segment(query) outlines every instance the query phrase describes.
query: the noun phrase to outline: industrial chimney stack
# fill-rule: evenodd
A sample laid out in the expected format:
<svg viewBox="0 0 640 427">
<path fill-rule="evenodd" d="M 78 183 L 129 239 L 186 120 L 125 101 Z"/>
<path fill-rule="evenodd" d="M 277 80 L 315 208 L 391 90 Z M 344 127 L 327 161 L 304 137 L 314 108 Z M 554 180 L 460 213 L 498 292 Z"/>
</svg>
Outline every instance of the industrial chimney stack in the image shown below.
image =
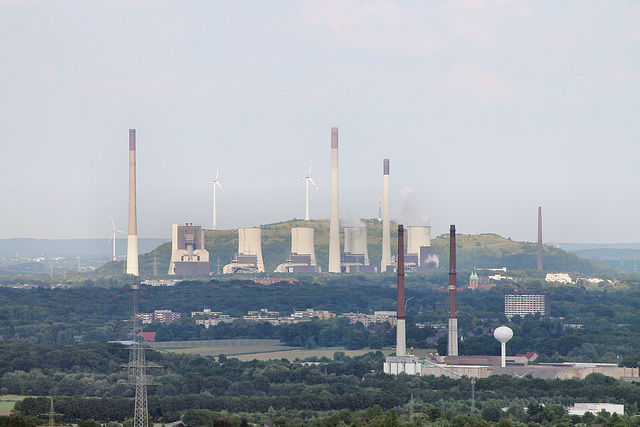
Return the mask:
<svg viewBox="0 0 640 427">
<path fill-rule="evenodd" d="M 129 129 L 129 211 L 128 234 L 127 259 L 127 264 L 126 273 L 135 276 L 139 276 L 138 262 L 137 220 L 136 201 L 136 133 L 135 129 Z"/>
<path fill-rule="evenodd" d="M 403 225 L 398 224 L 398 247 L 397 270 L 397 333 L 396 352 L 395 356 L 388 356 L 383 364 L 383 372 L 390 374 L 395 374 L 404 373 L 412 375 L 423 375 L 422 370 L 422 365 L 417 356 L 408 354 L 406 348 L 406 325 L 405 312 L 406 308 L 404 266 L 404 232 Z"/>
<path fill-rule="evenodd" d="M 542 253 L 543 249 L 542 244 L 542 214 L 541 207 L 538 207 L 538 231 L 537 254 L 537 268 L 539 271 L 543 271 L 543 266 Z"/>
<path fill-rule="evenodd" d="M 457 304 L 457 291 L 456 268 L 456 248 L 455 225 L 450 225 L 450 261 L 449 284 L 449 314 L 448 337 L 448 356 L 458 356 Z"/>
<path fill-rule="evenodd" d="M 331 127 L 331 208 L 330 225 L 329 248 L 329 262 L 328 271 L 331 273 L 340 273 L 340 254 L 339 231 L 339 195 L 338 172 L 338 127 Z"/>
<path fill-rule="evenodd" d="M 398 224 L 398 247 L 397 270 L 397 341 L 396 356 L 406 356 L 406 345 L 405 304 L 404 263 L 404 235 L 403 224 Z"/>
<path fill-rule="evenodd" d="M 389 168 L 389 159 L 383 159 L 383 220 L 382 252 L 381 263 L 381 272 L 383 273 L 387 271 L 387 266 L 391 265 L 390 228 L 390 210 L 389 189 L 390 185 Z"/>
</svg>

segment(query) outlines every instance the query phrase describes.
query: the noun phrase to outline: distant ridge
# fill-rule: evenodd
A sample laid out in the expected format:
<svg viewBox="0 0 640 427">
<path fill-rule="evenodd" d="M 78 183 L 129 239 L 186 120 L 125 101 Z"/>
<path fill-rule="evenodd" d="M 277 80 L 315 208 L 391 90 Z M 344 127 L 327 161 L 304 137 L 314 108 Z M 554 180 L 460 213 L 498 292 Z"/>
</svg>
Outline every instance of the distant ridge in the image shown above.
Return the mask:
<svg viewBox="0 0 640 427">
<path fill-rule="evenodd" d="M 500 268 L 505 267 L 509 270 L 535 270 L 537 266 L 537 244 L 533 242 L 518 242 L 490 233 L 474 235 L 458 234 L 457 242 L 458 250 L 458 268 L 466 270 L 477 268 Z M 274 268 L 286 259 L 291 247 L 291 227 L 313 227 L 315 231 L 316 256 L 323 273 L 327 271 L 328 262 L 329 220 L 319 219 L 309 221 L 294 219 L 287 221 L 262 225 L 262 250 L 267 275 L 273 275 Z M 545 272 L 578 272 L 586 275 L 597 274 L 614 274 L 620 272 L 617 268 L 594 260 L 587 259 L 546 244 L 544 245 Z M 214 275 L 218 268 L 218 259 L 221 267 L 229 263 L 238 246 L 237 230 L 205 230 L 205 247 L 210 253 L 210 267 Z M 381 247 L 382 225 L 377 219 L 362 219 L 367 226 L 369 258 L 372 265 L 379 265 L 381 257 Z M 154 263 L 157 259 L 158 271 L 167 272 L 171 245 L 167 243 L 158 247 L 152 252 L 141 256 L 141 271 L 148 275 Z M 432 245 L 437 248 L 440 259 L 440 271 L 448 271 L 448 234 L 432 238 Z M 392 224 L 391 253 L 395 254 L 397 250 L 396 225 Z M 118 267 L 112 265 L 113 271 L 121 271 Z"/>
<path fill-rule="evenodd" d="M 99 239 L 46 239 L 24 238 L 14 238 L 10 239 L 0 239 L 0 258 L 8 258 L 12 257 L 29 258 L 39 257 L 43 255 L 47 257 L 90 257 L 92 258 L 112 255 L 112 247 L 109 243 L 109 238 Z M 170 239 L 152 238 L 143 238 L 139 240 L 139 248 L 142 253 L 152 251 L 163 243 L 170 241 Z M 116 250 L 118 256 L 122 256 L 126 255 L 126 239 L 117 239 Z"/>
<path fill-rule="evenodd" d="M 535 242 L 516 242 L 491 233 L 472 235 L 458 234 L 458 268 L 462 270 L 505 267 L 509 270 L 519 270 L 536 269 L 537 247 Z M 16 251 L 19 257 L 68 257 L 103 258 L 111 255 L 111 248 L 107 239 L 0 239 L 0 258 L 16 257 Z M 291 248 L 291 227 L 313 227 L 315 231 L 316 256 L 323 272 L 327 272 L 328 258 L 328 242 L 329 220 L 323 219 L 306 221 L 294 219 L 277 223 L 262 225 L 262 246 L 267 276 L 272 274 L 276 266 L 285 260 Z M 621 266 L 620 261 L 602 263 L 600 259 L 589 254 L 573 254 L 552 245 L 544 245 L 545 272 L 578 272 L 584 274 L 616 274 Z M 155 266 L 160 276 L 166 276 L 171 253 L 170 239 L 147 238 L 139 240 L 141 276 L 150 276 Z M 210 269 L 215 274 L 219 268 L 229 263 L 238 246 L 237 229 L 229 230 L 205 230 L 205 247 L 210 253 Z M 369 257 L 373 265 L 380 265 L 382 225 L 377 219 L 363 219 L 367 226 Z M 448 234 L 432 238 L 432 245 L 437 248 L 440 258 L 440 271 L 448 271 Z M 121 260 L 109 263 L 95 271 L 97 275 L 107 276 L 121 274 L 122 264 Z M 117 239 L 117 248 L 119 257 L 126 255 L 126 239 Z M 396 226 L 392 223 L 392 253 L 396 253 Z M 630 264 L 623 267 L 628 271 L 635 266 Z"/>
</svg>

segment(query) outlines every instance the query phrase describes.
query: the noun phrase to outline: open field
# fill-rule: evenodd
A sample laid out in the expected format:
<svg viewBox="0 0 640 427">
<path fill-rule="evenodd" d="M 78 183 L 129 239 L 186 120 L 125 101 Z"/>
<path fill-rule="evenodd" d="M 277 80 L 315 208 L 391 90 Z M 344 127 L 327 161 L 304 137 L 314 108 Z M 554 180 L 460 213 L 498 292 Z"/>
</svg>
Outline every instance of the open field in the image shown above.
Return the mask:
<svg viewBox="0 0 640 427">
<path fill-rule="evenodd" d="M 332 359 L 335 352 L 342 352 L 351 357 L 363 355 L 369 352 L 376 351 L 371 349 L 351 350 L 346 350 L 340 347 L 335 347 L 331 348 L 318 348 L 310 350 L 299 349 L 295 349 L 276 352 L 248 354 L 241 354 L 232 356 L 242 361 L 259 360 L 268 360 L 285 358 L 291 361 L 298 359 L 302 360 L 309 357 L 325 357 Z M 413 354 L 420 357 L 424 357 L 431 353 L 435 353 L 435 349 L 416 349 L 409 351 Z M 395 348 L 380 349 L 386 357 L 395 352 Z"/>
<path fill-rule="evenodd" d="M 340 351 L 349 356 L 358 356 L 374 350 L 369 349 L 355 350 L 346 350 L 340 347 L 330 348 L 319 348 L 308 350 L 283 345 L 279 340 L 240 339 L 232 340 L 183 341 L 152 343 L 152 347 L 166 351 L 183 354 L 197 354 L 205 356 L 217 356 L 221 354 L 239 359 L 243 361 L 280 359 L 285 358 L 291 361 L 311 357 L 325 357 L 332 359 L 335 352 Z M 423 357 L 436 351 L 433 349 L 416 349 L 409 351 L 413 354 Z M 386 357 L 393 353 L 396 349 L 391 348 L 382 350 Z"/>
<path fill-rule="evenodd" d="M 332 360 L 335 352 L 343 352 L 350 357 L 359 356 L 371 351 L 370 349 L 362 350 L 346 350 L 343 348 L 335 347 L 337 348 L 320 348 L 309 350 L 297 349 L 282 351 L 267 353 L 245 354 L 235 355 L 234 357 L 242 361 L 261 360 L 267 360 L 287 358 L 290 362 L 298 359 L 302 360 L 309 357 L 326 357 Z M 391 354 L 394 350 L 389 349 L 387 350 L 382 350 L 385 355 Z"/>
<path fill-rule="evenodd" d="M 192 341 L 179 341 L 151 343 L 152 348 L 161 349 L 169 352 L 189 354 L 197 354 L 207 356 L 216 356 L 223 354 L 230 356 L 249 354 L 268 354 L 274 352 L 289 351 L 297 349 L 296 347 L 289 347 L 283 344 L 279 340 L 265 339 L 233 339 L 229 340 L 214 340 Z"/>
<path fill-rule="evenodd" d="M 10 415 L 11 410 L 15 407 L 15 403 L 25 398 L 27 396 L 15 395 L 2 395 L 0 398 L 0 415 Z"/>
</svg>

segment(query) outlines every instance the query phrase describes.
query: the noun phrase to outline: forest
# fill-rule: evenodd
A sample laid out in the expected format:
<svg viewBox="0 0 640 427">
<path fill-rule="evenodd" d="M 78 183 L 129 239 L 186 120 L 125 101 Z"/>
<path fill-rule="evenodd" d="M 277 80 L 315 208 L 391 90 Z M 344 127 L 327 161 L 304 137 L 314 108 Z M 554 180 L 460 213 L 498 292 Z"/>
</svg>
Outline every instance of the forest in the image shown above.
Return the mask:
<svg viewBox="0 0 640 427">
<path fill-rule="evenodd" d="M 486 290 L 460 289 L 458 293 L 460 335 L 463 339 L 459 346 L 462 354 L 497 354 L 499 348 L 491 333 L 494 328 L 508 323 L 515 332 L 507 350 L 512 354 L 535 351 L 545 360 L 617 362 L 634 367 L 640 358 L 640 322 L 636 315 L 640 302 L 640 290 L 637 275 L 630 275 L 625 281 L 592 289 L 582 287 L 551 285 L 534 277 L 515 283 L 509 283 Z M 182 318 L 170 324 L 156 323 L 144 326 L 146 331 L 157 331 L 157 340 L 183 340 L 249 338 L 277 338 L 288 345 L 307 348 L 340 346 L 349 349 L 379 349 L 393 345 L 395 332 L 389 324 L 372 324 L 368 328 L 360 323 L 350 324 L 343 318 L 278 326 L 241 320 L 208 328 L 195 324 L 189 313 L 207 308 L 240 318 L 250 310 L 266 308 L 288 315 L 296 309 L 328 310 L 339 315 L 346 312 L 372 313 L 377 310 L 395 310 L 395 283 L 388 278 L 372 279 L 356 275 L 322 283 L 306 282 L 291 284 L 283 282 L 266 286 L 243 280 L 184 281 L 173 287 L 153 287 L 140 292 L 140 312 L 151 312 L 157 309 L 168 309 L 182 313 Z M 93 283 L 70 289 L 52 289 L 42 288 L 31 290 L 0 288 L 0 335 L 7 340 L 12 338 L 37 343 L 105 342 L 130 338 L 132 309 L 132 291 L 118 287 L 101 286 Z M 447 279 L 446 274 L 434 273 L 428 276 L 407 276 L 407 345 L 415 348 L 442 349 L 444 332 L 430 326 L 445 323 L 448 315 L 448 296 L 443 287 Z M 504 315 L 504 294 L 518 290 L 546 292 L 550 301 L 550 315 L 508 319 Z M 581 329 L 567 328 L 566 324 L 581 325 Z"/>
<path fill-rule="evenodd" d="M 276 326 L 241 320 L 204 329 L 189 314 L 207 307 L 239 318 L 249 310 L 266 308 L 288 314 L 294 310 L 310 308 L 340 313 L 395 309 L 395 281 L 388 277 L 373 278 L 355 275 L 317 282 L 282 283 L 266 286 L 243 280 L 184 281 L 172 287 L 154 287 L 140 291 L 140 312 L 168 309 L 182 313 L 184 317 L 168 325 L 159 322 L 144 326 L 162 340 L 188 340 L 242 338 L 273 338 L 295 347 L 335 347 L 349 349 L 372 349 L 365 356 L 349 357 L 337 349 L 332 359 L 284 360 L 242 362 L 222 354 L 217 358 L 149 351 L 147 358 L 163 367 L 152 373 L 158 385 L 149 389 L 150 417 L 161 424 L 182 419 L 188 426 L 241 425 L 270 422 L 276 425 L 405 425 L 472 426 L 541 424 L 546 425 L 600 424 L 605 425 L 637 425 L 640 385 L 594 374 L 583 380 L 546 380 L 530 378 L 493 377 L 477 380 L 473 400 L 469 378 L 391 376 L 381 373 L 383 355 L 380 349 L 394 347 L 395 331 L 389 323 L 352 324 L 344 317 Z M 56 408 L 64 422 L 83 423 L 84 427 L 112 422 L 126 423 L 132 412 L 133 390 L 122 367 L 130 357 L 127 347 L 106 341 L 130 338 L 133 291 L 112 283 L 87 281 L 84 286 L 68 289 L 0 289 L 0 394 L 30 395 L 17 406 L 15 415 L 0 418 L 0 425 L 37 425 L 37 415 L 47 412 L 50 396 L 55 396 Z M 540 361 L 611 362 L 634 367 L 640 362 L 640 322 L 635 314 L 640 306 L 640 279 L 636 274 L 595 286 L 552 285 L 540 280 L 539 273 L 524 271 L 516 278 L 488 290 L 459 289 L 460 354 L 498 354 L 499 348 L 491 329 L 506 323 L 515 331 L 507 353 L 538 352 Z M 446 322 L 448 306 L 445 273 L 407 276 L 407 346 L 442 351 L 446 343 L 443 330 L 433 326 Z M 504 315 L 504 294 L 516 291 L 546 292 L 550 302 L 550 315 L 508 319 Z M 626 415 L 594 414 L 579 418 L 568 416 L 565 407 L 575 402 L 599 401 L 625 404 Z"/>
<path fill-rule="evenodd" d="M 210 357 L 148 351 L 148 359 L 162 366 L 152 375 L 158 386 L 149 387 L 149 410 L 154 422 L 165 423 L 181 419 L 189 426 L 276 422 L 280 425 L 308 425 L 323 426 L 338 425 L 340 421 L 353 425 L 436 425 L 445 426 L 482 425 L 525 425 L 529 423 L 544 425 L 571 425 L 575 422 L 612 425 L 637 425 L 636 419 L 629 416 L 637 413 L 640 400 L 640 384 L 622 381 L 594 373 L 583 380 L 550 380 L 497 376 L 476 380 L 473 396 L 469 378 L 453 379 L 446 377 L 400 375 L 396 377 L 380 373 L 383 357 L 382 352 L 370 352 L 363 356 L 351 357 L 337 351 L 332 359 L 286 360 L 240 362 L 236 359 L 222 357 L 219 362 Z M 0 346 L 0 393 L 19 393 L 34 396 L 23 400 L 15 407 L 18 415 L 28 420 L 47 412 L 50 402 L 48 396 L 55 396 L 55 408 L 63 422 L 94 421 L 100 423 L 125 422 L 133 412 L 133 387 L 126 382 L 126 371 L 121 367 L 128 359 L 127 347 L 119 344 L 80 344 L 73 346 L 11 342 Z M 568 416 L 565 406 L 593 400 L 624 404 L 627 415 L 593 414 L 593 419 Z"/>
</svg>

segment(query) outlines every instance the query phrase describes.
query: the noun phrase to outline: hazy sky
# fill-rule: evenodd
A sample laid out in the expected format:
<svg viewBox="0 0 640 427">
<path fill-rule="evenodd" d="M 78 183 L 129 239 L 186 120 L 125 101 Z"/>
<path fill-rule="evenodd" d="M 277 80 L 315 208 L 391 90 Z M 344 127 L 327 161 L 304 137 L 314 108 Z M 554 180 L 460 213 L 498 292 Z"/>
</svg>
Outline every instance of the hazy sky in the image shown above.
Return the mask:
<svg viewBox="0 0 640 427">
<path fill-rule="evenodd" d="M 304 216 L 305 185 L 295 180 L 305 175 L 313 158 L 312 176 L 321 190 L 311 194 L 311 217 L 329 218 L 330 127 L 339 126 L 341 217 L 377 217 L 382 180 L 382 158 L 390 157 L 392 218 L 408 225 L 430 222 L 433 236 L 448 232 L 449 223 L 465 234 L 491 232 L 518 240 L 535 241 L 538 205 L 543 207 L 545 242 L 640 242 L 640 5 L 635 1 L 427 1 L 345 0 L 289 1 L 195 1 L 143 0 L 74 1 L 0 0 L 0 135 L 3 151 L 0 160 L 2 215 L 0 238 L 109 238 L 111 213 L 118 227 L 126 231 L 128 178 L 128 128 L 137 128 L 138 162 L 138 229 L 140 237 L 170 237 L 171 223 L 193 222 L 212 228 L 212 187 L 203 185 L 213 178 L 220 161 L 220 181 L 227 193 L 218 197 L 218 228 L 250 227 Z"/>
</svg>

